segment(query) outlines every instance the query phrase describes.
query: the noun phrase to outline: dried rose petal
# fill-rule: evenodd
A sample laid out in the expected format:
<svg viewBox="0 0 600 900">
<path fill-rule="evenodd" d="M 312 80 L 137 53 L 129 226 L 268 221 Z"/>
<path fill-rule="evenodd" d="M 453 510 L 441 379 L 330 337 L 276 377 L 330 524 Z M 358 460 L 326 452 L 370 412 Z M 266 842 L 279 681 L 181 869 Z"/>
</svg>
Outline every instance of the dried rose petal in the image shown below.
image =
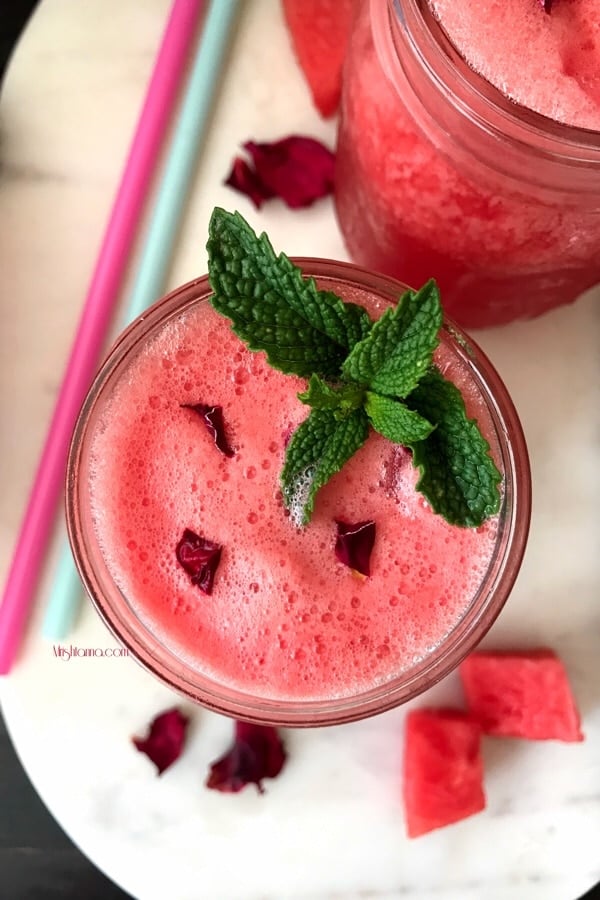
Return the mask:
<svg viewBox="0 0 600 900">
<path fill-rule="evenodd" d="M 272 727 L 253 724 L 236 720 L 234 742 L 226 754 L 211 764 L 205 787 L 227 793 L 237 793 L 250 783 L 256 784 L 259 793 L 263 793 L 262 778 L 275 778 L 281 771 L 287 758 L 283 743 L 276 729 Z"/>
<path fill-rule="evenodd" d="M 370 576 L 370 556 L 374 543 L 376 530 L 375 521 L 367 521 L 354 524 L 348 523 L 335 519 L 338 530 L 335 548 L 335 555 L 339 561 L 361 574 L 366 576 Z"/>
<path fill-rule="evenodd" d="M 198 535 L 189 529 L 185 529 L 182 537 L 178 543 L 176 549 L 177 560 L 191 578 L 193 584 L 198 586 L 205 594 L 211 594 L 216 571 L 219 565 L 222 549 L 221 545 Z"/>
<path fill-rule="evenodd" d="M 159 776 L 173 763 L 178 759 L 183 749 L 187 725 L 189 720 L 176 707 L 162 713 L 155 717 L 150 724 L 148 736 L 143 739 L 135 737 L 131 739 L 138 751 L 145 753 L 156 766 Z"/>
<path fill-rule="evenodd" d="M 256 173 L 242 157 L 236 157 L 233 162 L 231 171 L 224 183 L 249 197 L 256 208 L 259 209 L 264 201 L 276 195 L 265 186 Z"/>
<path fill-rule="evenodd" d="M 332 193 L 333 184 L 335 156 L 326 146 L 312 138 L 298 135 L 294 135 L 271 143 L 248 141 L 243 146 L 252 159 L 254 170 L 240 157 L 235 159 L 232 170 L 225 183 L 248 196 L 258 209 L 263 201 L 278 196 L 292 209 L 308 206 L 318 199 Z"/>
<path fill-rule="evenodd" d="M 252 157 L 257 174 L 261 181 L 291 208 L 299 208 L 309 205 L 318 199 L 331 193 L 333 187 L 335 156 L 326 146 L 313 138 L 301 136 L 291 136 L 277 142 L 265 143 L 245 142 L 244 147 Z"/>
<path fill-rule="evenodd" d="M 201 417 L 214 440 L 216 446 L 226 457 L 234 457 L 234 451 L 229 444 L 226 436 L 222 408 L 221 406 L 198 403 L 199 404 L 181 404 L 182 408 L 190 409 L 196 412 Z"/>
</svg>

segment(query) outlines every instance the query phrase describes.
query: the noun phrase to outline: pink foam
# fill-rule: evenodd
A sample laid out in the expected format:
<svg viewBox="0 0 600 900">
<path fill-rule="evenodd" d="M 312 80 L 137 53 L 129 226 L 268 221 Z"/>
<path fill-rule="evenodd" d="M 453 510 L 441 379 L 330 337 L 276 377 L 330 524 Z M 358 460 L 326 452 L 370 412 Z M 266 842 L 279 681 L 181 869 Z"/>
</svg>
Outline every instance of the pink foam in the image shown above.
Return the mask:
<svg viewBox="0 0 600 900">
<path fill-rule="evenodd" d="M 94 442 L 95 465 L 91 486 L 97 529 L 110 570 L 127 596 L 132 597 L 142 616 L 183 656 L 230 684 L 273 695 L 307 697 L 342 695 L 367 688 L 412 664 L 442 639 L 461 617 L 488 562 L 494 542 L 495 522 L 477 530 L 453 528 L 432 514 L 414 488 L 415 476 L 408 453 L 375 435 L 319 494 L 311 526 L 298 531 L 281 505 L 278 484 L 287 435 L 308 413 L 296 396 L 304 383 L 270 369 L 261 354 L 249 353 L 230 331 L 229 323 L 204 304 L 181 323 L 168 326 L 135 364 L 116 392 Z M 174 548 L 186 527 L 224 546 L 211 597 L 201 594 L 177 562 Z M 371 558 L 371 577 L 362 580 L 335 559 L 336 519 L 376 521 L 377 537 Z M 180 404 L 201 402 L 220 404 L 235 455 L 230 460 L 219 453 L 203 423 Z"/>
<path fill-rule="evenodd" d="M 455 46 L 473 68 L 515 102 L 564 123 L 600 130 L 600 5 L 597 0 L 554 0 L 551 14 L 545 14 L 537 0 L 504 0 L 492 3 L 483 3 L 479 0 L 428 0 Z"/>
</svg>

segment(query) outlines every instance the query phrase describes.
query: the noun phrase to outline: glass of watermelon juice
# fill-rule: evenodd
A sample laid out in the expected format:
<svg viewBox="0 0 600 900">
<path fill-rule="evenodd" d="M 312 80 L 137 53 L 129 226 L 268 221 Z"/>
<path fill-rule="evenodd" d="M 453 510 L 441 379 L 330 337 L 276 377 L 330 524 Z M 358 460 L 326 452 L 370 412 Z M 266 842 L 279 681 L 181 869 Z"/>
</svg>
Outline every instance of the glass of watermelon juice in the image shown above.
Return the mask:
<svg viewBox="0 0 600 900">
<path fill-rule="evenodd" d="M 435 363 L 462 390 L 470 417 L 476 417 L 502 476 L 500 513 L 475 529 L 452 526 L 431 511 L 416 487 L 410 452 L 372 432 L 363 447 L 319 492 L 312 521 L 304 528 L 295 527 L 282 504 L 279 481 L 287 440 L 308 410 L 296 397 L 307 383 L 270 368 L 262 353 L 250 353 L 208 301 L 212 291 L 206 277 L 170 293 L 123 333 L 113 348 L 89 392 L 76 427 L 68 463 L 67 514 L 70 539 L 83 582 L 104 621 L 135 658 L 168 685 L 197 702 L 222 713 L 259 722 L 304 726 L 341 723 L 381 712 L 414 697 L 452 670 L 479 641 L 501 610 L 514 582 L 524 552 L 530 516 L 530 480 L 527 453 L 516 411 L 497 373 L 478 347 L 449 321 L 443 326 Z M 296 261 L 320 286 L 366 307 L 373 318 L 398 299 L 404 288 L 400 283 L 347 264 L 307 259 Z M 210 596 L 200 591 L 177 561 L 176 546 L 186 528 L 220 545 L 223 549 Z M 369 577 L 360 577 L 335 557 L 335 520 L 377 523 Z M 220 405 L 232 457 L 219 452 L 208 429 L 189 406 L 200 403 Z"/>
<path fill-rule="evenodd" d="M 350 41 L 344 72 L 336 172 L 336 206 L 339 223 L 351 256 L 357 263 L 418 285 L 431 276 L 437 278 L 448 314 L 466 328 L 486 327 L 536 315 L 573 299 L 600 280 L 600 4 L 595 0 L 558 0 L 547 15 L 538 0 L 505 0 L 492 4 L 472 0 L 372 0 L 361 4 Z"/>
</svg>

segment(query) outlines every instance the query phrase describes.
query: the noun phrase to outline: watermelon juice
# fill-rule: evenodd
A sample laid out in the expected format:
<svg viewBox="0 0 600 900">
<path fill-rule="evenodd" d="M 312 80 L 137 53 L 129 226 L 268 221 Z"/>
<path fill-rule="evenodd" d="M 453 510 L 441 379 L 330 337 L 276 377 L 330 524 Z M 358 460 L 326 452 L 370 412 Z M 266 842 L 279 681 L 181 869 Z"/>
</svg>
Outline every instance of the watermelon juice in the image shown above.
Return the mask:
<svg viewBox="0 0 600 900">
<path fill-rule="evenodd" d="M 308 412 L 297 396 L 306 382 L 271 369 L 262 353 L 250 353 L 206 300 L 211 291 L 205 278 L 171 294 L 125 333 L 110 355 L 88 397 L 76 431 L 69 464 L 68 513 L 70 535 L 82 577 L 104 619 L 137 658 L 168 683 L 202 703 L 238 717 L 300 725 L 346 721 L 391 707 L 424 689 L 456 665 L 491 624 L 507 596 L 521 561 L 529 520 L 529 485 L 526 452 L 516 414 L 501 382 L 482 353 L 454 331 L 444 328 L 437 363 L 463 392 L 469 414 L 477 418 L 503 477 L 501 513 L 476 529 L 451 526 L 432 512 L 415 488 L 416 476 L 409 452 L 372 432 L 365 445 L 318 494 L 313 519 L 305 528 L 296 527 L 281 502 L 279 480 L 287 439 Z M 400 295 L 401 285 L 349 265 L 304 260 L 304 269 L 316 274 L 319 285 L 366 306 L 373 318 Z M 175 547 L 187 528 L 223 546 L 211 595 L 203 594 L 177 562 Z M 377 530 L 369 577 L 360 577 L 334 557 L 335 519 L 351 522 L 374 520 Z M 233 456 L 222 455 L 190 404 L 219 404 Z"/>
<path fill-rule="evenodd" d="M 555 0 L 548 15 L 537 0 L 505 0 L 492 4 L 474 0 L 372 0 L 361 5 L 350 42 L 344 76 L 337 157 L 336 202 L 338 221 L 354 261 L 418 285 L 432 275 L 438 280 L 448 313 L 466 327 L 482 327 L 534 316 L 574 298 L 600 280 L 600 6 L 596 0 Z"/>
</svg>

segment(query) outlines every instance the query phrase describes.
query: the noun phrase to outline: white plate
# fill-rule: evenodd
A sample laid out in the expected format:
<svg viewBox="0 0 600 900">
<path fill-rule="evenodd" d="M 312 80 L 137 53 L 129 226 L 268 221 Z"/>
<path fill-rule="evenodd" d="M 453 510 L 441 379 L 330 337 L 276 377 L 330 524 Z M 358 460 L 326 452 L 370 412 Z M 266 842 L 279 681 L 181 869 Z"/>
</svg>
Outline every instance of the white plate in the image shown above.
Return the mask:
<svg viewBox="0 0 600 900">
<path fill-rule="evenodd" d="M 4 713 L 19 754 L 40 795 L 69 835 L 103 871 L 134 896 L 148 900 L 214 898 L 411 898 L 421 900 L 574 900 L 600 878 L 598 847 L 600 832 L 599 476 L 598 453 L 600 293 L 596 290 L 573 305 L 536 321 L 476 335 L 508 383 L 522 417 L 531 452 L 534 481 L 534 510 L 528 554 L 514 593 L 487 644 L 548 644 L 565 659 L 582 712 L 587 742 L 577 745 L 488 740 L 484 746 L 488 809 L 482 814 L 413 842 L 406 839 L 400 796 L 403 709 L 352 726 L 285 734 L 291 759 L 285 771 L 260 797 L 251 789 L 232 797 L 203 789 L 207 766 L 228 744 L 231 728 L 228 720 L 194 709 L 190 743 L 179 763 L 158 780 L 150 763 L 132 749 L 128 738 L 176 699 L 130 660 L 61 658 L 37 635 L 51 567 L 40 589 L 37 614 L 16 669 L 0 683 Z M 167 0 L 122 0 L 107 7 L 105 0 L 47 0 L 37 11 L 8 72 L 1 101 L 0 240 L 0 371 L 1 563 L 6 570 L 80 308 L 168 6 Z M 287 253 L 346 258 L 329 200 L 296 214 L 275 203 L 260 213 L 220 184 L 238 145 L 248 138 L 271 139 L 294 132 L 315 135 L 334 145 L 335 125 L 316 116 L 292 59 L 277 0 L 248 0 L 199 167 L 169 286 L 204 273 L 206 225 L 213 205 L 235 206 Z M 89 606 L 68 643 L 78 647 L 109 647 L 114 643 Z M 452 676 L 419 703 L 461 702 L 457 679 Z"/>
</svg>

